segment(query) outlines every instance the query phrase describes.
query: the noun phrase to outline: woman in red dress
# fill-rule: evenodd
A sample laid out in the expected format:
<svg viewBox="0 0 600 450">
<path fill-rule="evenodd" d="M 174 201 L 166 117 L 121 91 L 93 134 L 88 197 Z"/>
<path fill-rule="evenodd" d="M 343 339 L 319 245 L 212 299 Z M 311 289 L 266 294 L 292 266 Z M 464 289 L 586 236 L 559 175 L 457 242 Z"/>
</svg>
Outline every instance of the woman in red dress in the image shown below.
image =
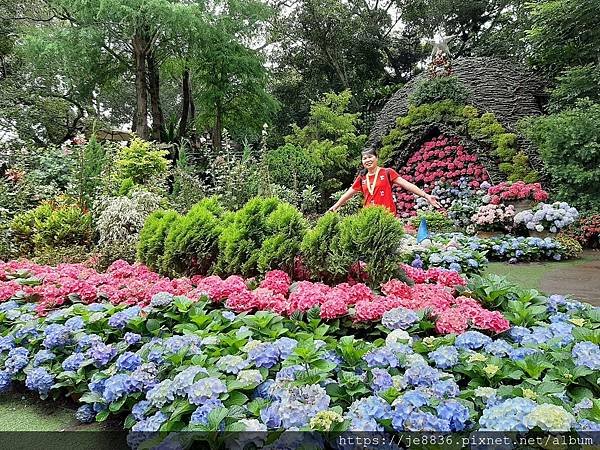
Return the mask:
<svg viewBox="0 0 600 450">
<path fill-rule="evenodd" d="M 358 193 L 362 192 L 364 199 L 364 206 L 379 205 L 384 206 L 395 215 L 396 213 L 396 206 L 393 197 L 392 186 L 397 185 L 408 191 L 424 198 L 433 206 L 436 208 L 442 207 L 434 196 L 428 194 L 415 185 L 403 179 L 394 169 L 379 167 L 377 154 L 375 149 L 370 149 L 362 152 L 362 162 L 364 169 L 352 185 L 328 211 L 335 211 L 346 203 L 351 198 Z"/>
</svg>

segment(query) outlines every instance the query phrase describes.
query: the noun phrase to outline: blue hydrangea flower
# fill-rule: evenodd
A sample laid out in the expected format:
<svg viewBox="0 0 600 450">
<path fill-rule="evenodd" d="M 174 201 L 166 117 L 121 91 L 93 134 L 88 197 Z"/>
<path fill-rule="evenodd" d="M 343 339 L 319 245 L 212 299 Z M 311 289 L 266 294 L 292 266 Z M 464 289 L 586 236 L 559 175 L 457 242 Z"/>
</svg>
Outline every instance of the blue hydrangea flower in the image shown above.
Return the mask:
<svg viewBox="0 0 600 450">
<path fill-rule="evenodd" d="M 262 383 L 256 387 L 252 394 L 251 398 L 253 399 L 258 398 L 262 398 L 267 399 L 271 398 L 270 391 L 271 386 L 274 384 L 274 380 L 267 380 Z"/>
<path fill-rule="evenodd" d="M 194 382 L 196 376 L 200 373 L 208 375 L 208 373 L 206 369 L 200 366 L 190 366 L 185 369 L 179 373 L 173 378 L 173 382 L 171 386 L 171 391 L 172 395 L 185 396 L 188 390 Z"/>
<path fill-rule="evenodd" d="M 276 401 L 265 407 L 260 410 L 260 417 L 263 423 L 270 429 L 277 429 L 281 427 L 281 418 L 279 414 L 280 401 Z"/>
<path fill-rule="evenodd" d="M 386 401 L 379 397 L 375 396 L 371 396 L 362 398 L 353 402 L 348 409 L 348 413 L 350 416 L 378 420 L 391 419 L 392 415 L 392 408 Z"/>
<path fill-rule="evenodd" d="M 548 327 L 537 326 L 532 328 L 532 333 L 526 336 L 525 335 L 521 341 L 521 345 L 531 345 L 529 344 L 538 345 L 543 344 L 553 338 L 552 331 Z"/>
<path fill-rule="evenodd" d="M 369 367 L 398 367 L 399 363 L 398 359 L 396 355 L 390 348 L 386 347 L 382 347 L 371 350 L 363 356 L 363 358 Z"/>
<path fill-rule="evenodd" d="M 327 361 L 333 363 L 337 366 L 339 366 L 343 361 L 341 357 L 334 351 L 332 350 L 327 350 L 323 356 L 323 358 Z"/>
<path fill-rule="evenodd" d="M 288 358 L 291 355 L 298 344 L 297 340 L 286 337 L 282 337 L 273 342 L 273 343 L 279 351 L 280 355 L 279 355 L 281 360 Z"/>
<path fill-rule="evenodd" d="M 527 427 L 524 424 L 524 417 L 536 408 L 537 404 L 531 400 L 518 397 L 504 400 L 493 406 L 484 408 L 479 420 L 480 429 L 483 431 L 527 431 Z"/>
<path fill-rule="evenodd" d="M 456 337 L 454 345 L 458 348 L 463 350 L 468 349 L 475 350 L 481 348 L 493 340 L 491 338 L 477 331 L 468 331 Z"/>
<path fill-rule="evenodd" d="M 275 380 L 279 382 L 280 381 L 295 381 L 295 374 L 300 371 L 305 369 L 300 365 L 293 365 L 291 366 L 287 366 L 282 368 L 277 372 Z"/>
<path fill-rule="evenodd" d="M 572 354 L 574 361 L 577 366 L 583 366 L 593 370 L 600 370 L 600 345 L 587 341 L 583 341 L 575 344 L 572 350 Z"/>
<path fill-rule="evenodd" d="M 420 255 L 417 254 L 411 264 L 411 266 L 415 268 L 422 269 L 424 265 Z"/>
<path fill-rule="evenodd" d="M 101 312 L 105 310 L 106 310 L 106 306 L 104 304 L 100 303 L 91 303 L 87 305 L 87 309 L 91 312 Z"/>
<path fill-rule="evenodd" d="M 385 369 L 377 368 L 372 369 L 373 381 L 371 386 L 374 392 L 378 393 L 381 391 L 385 391 L 393 386 L 393 381 L 391 376 Z"/>
<path fill-rule="evenodd" d="M 236 374 L 245 368 L 248 364 L 246 360 L 242 356 L 238 355 L 225 355 L 216 360 L 215 367 L 222 372 L 232 374 Z"/>
<path fill-rule="evenodd" d="M 135 424 L 132 428 L 132 432 L 157 432 L 160 428 L 163 423 L 167 421 L 168 417 L 163 412 L 158 411 L 154 415 Z"/>
<path fill-rule="evenodd" d="M 0 394 L 3 394 L 7 392 L 11 389 L 12 383 L 12 375 L 6 371 L 4 371 L 6 370 L 0 371 Z"/>
<path fill-rule="evenodd" d="M 428 404 L 429 400 L 429 396 L 424 392 L 420 390 L 411 390 L 406 392 L 401 398 L 402 403 L 409 405 L 414 408 L 419 408 Z"/>
<path fill-rule="evenodd" d="M 85 334 L 78 338 L 77 343 L 76 349 L 78 352 L 82 352 L 86 350 L 91 347 L 91 346 L 102 342 L 102 338 L 95 334 Z"/>
<path fill-rule="evenodd" d="M 552 333 L 554 339 L 560 339 L 559 346 L 564 346 L 569 344 L 573 339 L 572 331 L 574 327 L 572 324 L 563 322 L 550 323 L 549 328 Z"/>
<path fill-rule="evenodd" d="M 222 393 L 228 392 L 225 384 L 220 379 L 213 377 L 208 377 L 199 380 L 190 386 L 187 391 L 189 402 L 196 405 L 201 405 L 209 399 L 218 397 Z"/>
<path fill-rule="evenodd" d="M 439 404 L 436 409 L 439 418 L 449 421 L 451 431 L 456 432 L 464 430 L 470 414 L 469 409 L 457 401 L 455 400 L 448 400 Z"/>
<path fill-rule="evenodd" d="M 48 349 L 61 348 L 65 347 L 71 343 L 71 334 L 70 330 L 63 325 L 57 324 L 49 324 L 44 331 L 45 337 L 43 341 L 43 346 Z"/>
<path fill-rule="evenodd" d="M 114 402 L 118 400 L 122 397 L 130 392 L 128 388 L 128 375 L 122 374 L 117 374 L 108 378 L 105 383 L 104 387 L 103 396 L 104 400 L 108 403 Z"/>
<path fill-rule="evenodd" d="M 527 328 L 519 326 L 512 326 L 508 332 L 509 337 L 515 342 L 517 343 L 521 343 L 522 339 L 526 336 L 532 333 L 531 332 L 528 328 Z"/>
<path fill-rule="evenodd" d="M 140 334 L 130 332 L 126 332 L 123 339 L 128 345 L 134 345 L 140 342 L 142 338 Z"/>
<path fill-rule="evenodd" d="M 600 432 L 600 423 L 598 422 L 594 422 L 590 420 L 586 419 L 581 419 L 575 426 L 577 430 L 582 431 Z"/>
<path fill-rule="evenodd" d="M 29 325 L 27 326 L 23 326 L 23 327 L 16 330 L 14 334 L 16 338 L 22 340 L 22 341 L 29 338 L 34 338 L 40 335 L 36 327 L 36 325 Z"/>
<path fill-rule="evenodd" d="M 147 392 L 146 398 L 150 401 L 153 406 L 157 408 L 161 408 L 168 402 L 173 401 L 174 398 L 172 394 L 172 380 L 167 379 L 162 381 L 155 386 Z"/>
<path fill-rule="evenodd" d="M 86 359 L 85 355 L 81 353 L 74 353 L 69 356 L 64 360 L 62 364 L 62 368 L 66 371 L 72 372 L 76 372 L 84 363 Z"/>
<path fill-rule="evenodd" d="M 142 361 L 140 357 L 136 354 L 128 351 L 119 356 L 116 362 L 116 365 L 119 370 L 128 371 L 133 371 L 141 365 Z"/>
<path fill-rule="evenodd" d="M 139 315 L 141 308 L 134 306 L 118 312 L 111 316 L 108 322 L 109 326 L 119 329 L 124 329 L 127 325 L 130 320 Z"/>
<path fill-rule="evenodd" d="M 79 316 L 75 316 L 67 320 L 64 325 L 69 330 L 73 332 L 80 330 L 84 328 L 84 323 L 83 318 Z"/>
<path fill-rule="evenodd" d="M 523 347 L 521 348 L 517 348 L 512 350 L 509 354 L 509 358 L 513 360 L 522 360 L 528 356 L 530 356 L 538 352 L 537 350 L 532 348 Z"/>
<path fill-rule="evenodd" d="M 458 359 L 459 355 L 457 349 L 452 346 L 441 346 L 436 349 L 428 354 L 429 359 L 433 361 L 436 367 L 442 369 L 448 369 L 452 367 L 458 363 Z"/>
<path fill-rule="evenodd" d="M 453 262 L 448 267 L 449 269 L 454 271 L 458 273 L 459 273 L 463 270 L 462 269 L 459 263 Z"/>
<path fill-rule="evenodd" d="M 103 343 L 96 343 L 87 351 L 86 356 L 89 358 L 91 358 L 95 366 L 99 368 L 105 367 L 117 354 L 117 349 L 111 345 L 107 345 Z"/>
<path fill-rule="evenodd" d="M 230 321 L 234 321 L 236 317 L 236 314 L 231 311 L 223 311 L 222 313 L 222 317 Z"/>
<path fill-rule="evenodd" d="M 56 355 L 53 353 L 47 350 L 42 349 L 42 350 L 37 351 L 39 352 L 35 355 L 33 362 L 33 367 L 37 367 L 47 362 L 55 359 Z"/>
<path fill-rule="evenodd" d="M 414 364 L 405 371 L 403 378 L 405 384 L 420 387 L 431 387 L 440 380 L 440 372 L 437 370 L 425 364 Z"/>
<path fill-rule="evenodd" d="M 150 306 L 155 308 L 159 308 L 168 306 L 172 303 L 174 296 L 173 294 L 166 292 L 160 292 L 153 295 L 150 302 Z"/>
<path fill-rule="evenodd" d="M 97 394 L 101 396 L 103 395 L 104 389 L 106 382 L 107 378 L 100 378 L 98 379 L 92 379 L 92 381 L 88 384 L 88 388 L 89 388 L 91 392 Z"/>
<path fill-rule="evenodd" d="M 411 325 L 419 321 L 419 316 L 412 310 L 400 307 L 397 307 L 385 312 L 383 316 L 381 321 L 384 326 L 392 330 L 399 329 L 408 329 Z"/>
<path fill-rule="evenodd" d="M 325 389 L 318 385 L 310 385 L 308 386 L 291 387 L 283 390 L 280 396 L 281 402 L 278 411 L 282 421 L 282 426 L 286 429 L 293 427 L 302 427 L 307 425 L 310 419 L 319 412 L 329 408 L 330 398 Z"/>
<path fill-rule="evenodd" d="M 453 379 L 449 379 L 445 380 L 442 380 L 434 384 L 431 388 L 432 393 L 439 398 L 452 398 L 457 397 L 460 393 L 460 389 L 455 380 Z"/>
<path fill-rule="evenodd" d="M 128 388 L 133 391 L 145 392 L 157 385 L 158 381 L 155 379 L 158 372 L 157 366 L 153 363 L 145 363 L 140 366 L 131 373 L 128 383 Z"/>
<path fill-rule="evenodd" d="M 49 391 L 54 383 L 54 378 L 46 369 L 38 367 L 31 370 L 27 375 L 25 382 L 26 387 L 30 390 L 38 392 L 42 398 L 47 397 Z"/>
<path fill-rule="evenodd" d="M 4 364 L 5 364 L 5 370 L 13 375 L 18 373 L 21 370 L 28 364 L 29 360 L 29 352 L 26 348 L 22 347 L 17 347 L 10 350 Z"/>
<path fill-rule="evenodd" d="M 497 357 L 503 357 L 509 355 L 513 351 L 513 347 L 509 343 L 502 339 L 498 339 L 498 340 L 490 342 L 491 343 L 486 344 L 484 348 L 485 352 L 489 353 Z"/>
<path fill-rule="evenodd" d="M 0 304 L 0 312 L 5 312 L 14 309 L 18 308 L 19 306 L 17 302 L 13 300 L 12 300 L 1 303 Z"/>
<path fill-rule="evenodd" d="M 146 412 L 150 409 L 151 405 L 151 403 L 147 400 L 142 400 L 132 406 L 132 413 L 134 417 L 137 421 L 140 421 L 146 418 Z"/>
<path fill-rule="evenodd" d="M 192 414 L 190 420 L 190 424 L 194 425 L 195 424 L 208 425 L 208 416 L 210 412 L 216 408 L 224 407 L 224 404 L 218 399 L 210 399 L 196 409 Z"/>
<path fill-rule="evenodd" d="M 450 432 L 450 425 L 448 420 L 441 419 L 430 413 L 417 410 L 413 410 L 404 421 L 403 423 L 405 430 L 415 432 Z"/>
<path fill-rule="evenodd" d="M 164 347 L 167 352 L 175 354 L 182 350 L 182 349 L 187 348 L 187 354 L 199 354 L 201 351 L 202 340 L 197 336 L 192 334 L 187 335 L 176 335 L 169 338 L 164 342 Z"/>
<path fill-rule="evenodd" d="M 89 404 L 85 404 L 80 406 L 75 413 L 75 418 L 81 423 L 91 423 L 95 421 L 96 414 L 94 411 L 93 405 Z"/>
<path fill-rule="evenodd" d="M 270 368 L 279 362 L 280 357 L 280 353 L 278 348 L 274 344 L 266 342 L 261 342 L 261 343 L 252 348 L 248 352 L 248 358 L 250 362 L 254 363 L 255 366 L 259 368 Z"/>
</svg>

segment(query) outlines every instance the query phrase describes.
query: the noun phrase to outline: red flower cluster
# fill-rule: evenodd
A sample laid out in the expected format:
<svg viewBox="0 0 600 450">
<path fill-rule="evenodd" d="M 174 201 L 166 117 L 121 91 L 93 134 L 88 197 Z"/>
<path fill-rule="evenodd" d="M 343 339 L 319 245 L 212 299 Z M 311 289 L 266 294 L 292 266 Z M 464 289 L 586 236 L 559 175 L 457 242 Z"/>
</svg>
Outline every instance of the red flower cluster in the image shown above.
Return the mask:
<svg viewBox="0 0 600 450">
<path fill-rule="evenodd" d="M 490 203 L 495 204 L 500 204 L 505 201 L 514 200 L 520 200 L 529 199 L 538 202 L 546 201 L 549 197 L 547 192 L 543 190 L 540 183 L 533 183 L 529 184 L 522 181 L 515 182 L 505 182 L 492 186 L 488 190 L 488 195 L 490 195 Z"/>
<path fill-rule="evenodd" d="M 476 155 L 468 154 L 457 138 L 450 139 L 442 135 L 421 145 L 420 149 L 411 156 L 404 167 L 399 171 L 400 175 L 407 180 L 420 186 L 427 185 L 431 186 L 437 181 L 447 182 L 453 186 L 457 186 L 461 177 L 466 177 L 471 179 L 470 185 L 475 188 L 479 187 L 480 183 L 489 179 L 488 175 L 484 167 L 479 163 Z M 399 214 L 405 217 L 415 215 L 415 204 L 413 194 L 401 190 L 397 195 L 397 209 Z"/>
<path fill-rule="evenodd" d="M 450 330 L 465 330 L 470 326 L 497 332 L 505 331 L 509 324 L 500 313 L 487 311 L 474 300 L 463 297 L 454 298 L 452 293 L 457 285 L 465 285 L 465 280 L 454 272 L 436 268 L 425 271 L 406 266 L 407 273 L 414 278 L 416 284 L 412 287 L 398 280 L 392 280 L 382 286 L 383 295 L 377 295 L 363 283 L 352 284 L 343 283 L 333 287 L 324 284 L 307 281 L 292 282 L 287 274 L 278 270 L 268 272 L 258 288 L 253 290 L 249 288 L 250 281 L 237 276 L 231 276 L 225 279 L 215 276 L 186 278 L 170 280 L 150 271 L 147 267 L 140 265 L 131 265 L 123 261 L 114 262 L 105 273 L 99 273 L 81 264 L 63 264 L 56 267 L 43 266 L 25 261 L 0 263 L 0 301 L 7 301 L 21 291 L 26 296 L 37 301 L 36 311 L 42 315 L 52 308 L 65 304 L 76 295 L 82 302 L 87 303 L 105 299 L 114 304 L 147 305 L 155 294 L 163 292 L 187 296 L 194 300 L 205 294 L 214 304 L 224 302 L 225 307 L 238 312 L 265 310 L 284 315 L 290 315 L 298 310 L 304 312 L 314 307 L 320 307 L 321 319 L 328 320 L 347 316 L 358 322 L 380 321 L 386 311 L 399 307 L 417 310 L 429 309 L 438 320 L 437 330 L 442 333 L 455 332 Z M 17 276 L 38 278 L 39 286 L 22 286 L 13 280 Z"/>
</svg>

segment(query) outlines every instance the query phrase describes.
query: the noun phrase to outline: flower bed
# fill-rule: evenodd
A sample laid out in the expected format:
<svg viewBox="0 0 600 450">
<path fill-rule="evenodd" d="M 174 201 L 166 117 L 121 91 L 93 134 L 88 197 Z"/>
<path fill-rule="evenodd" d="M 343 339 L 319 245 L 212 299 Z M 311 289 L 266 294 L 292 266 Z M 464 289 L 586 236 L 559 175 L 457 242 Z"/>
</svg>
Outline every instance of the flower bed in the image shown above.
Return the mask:
<svg viewBox="0 0 600 450">
<path fill-rule="evenodd" d="M 164 296 L 185 295 L 193 301 L 203 296 L 236 312 L 269 311 L 288 316 L 304 313 L 314 308 L 319 308 L 317 313 L 322 320 L 341 319 L 344 327 L 353 327 L 356 323 L 379 322 L 389 313 L 400 308 L 421 312 L 419 319 L 434 324 L 448 316 L 460 312 L 465 319 L 463 331 L 469 326 L 499 332 L 509 324 L 495 313 L 487 311 L 475 302 L 460 296 L 455 297 L 456 288 L 465 284 L 465 280 L 455 272 L 439 269 L 420 271 L 407 267 L 415 277 L 416 284 L 412 286 L 397 280 L 391 280 L 382 286 L 382 295 L 378 294 L 362 283 L 352 285 L 344 283 L 331 287 L 322 283 L 302 281 L 293 284 L 287 274 L 278 270 L 269 272 L 258 286 L 254 279 L 245 280 L 238 276 L 231 276 L 226 279 L 214 276 L 172 280 L 158 276 L 143 266 L 118 261 L 110 267 L 106 274 L 99 274 L 91 269 L 79 272 L 81 265 L 60 265 L 56 269 L 24 262 L 1 265 L 4 281 L 0 281 L 0 289 L 6 293 L 2 299 L 25 299 L 37 301 L 35 312 L 44 315 L 51 309 L 69 302 L 89 303 L 106 300 L 113 304 L 147 306 L 157 293 Z M 155 280 L 153 285 L 143 288 L 134 284 L 133 279 L 141 274 L 145 280 Z M 436 330 L 441 333 L 456 332 L 456 326 L 450 331 L 442 326 Z M 107 289 L 107 278 L 114 281 L 109 285 L 114 289 Z M 130 293 L 129 289 L 133 289 L 131 298 L 123 298 Z M 166 290 L 157 292 L 161 285 Z"/>
<path fill-rule="evenodd" d="M 523 225 L 527 230 L 540 232 L 547 231 L 552 233 L 556 233 L 560 230 L 574 223 L 577 219 L 579 215 L 577 210 L 564 202 L 555 202 L 551 204 L 541 203 L 535 208 L 531 210 L 526 210 L 516 214 L 514 218 L 515 225 Z"/>
<path fill-rule="evenodd" d="M 542 188 L 540 183 L 533 183 L 529 184 L 522 181 L 518 181 L 513 183 L 509 182 L 503 182 L 490 187 L 487 193 L 490 197 L 490 203 L 495 204 L 505 203 L 509 201 L 526 200 L 531 200 L 537 202 L 545 202 L 548 198 L 548 193 L 544 190 Z"/>
<path fill-rule="evenodd" d="M 540 428 L 545 431 L 597 430 L 600 423 L 597 372 L 600 368 L 600 347 L 592 341 L 600 321 L 597 309 L 561 297 L 533 298 L 526 293 L 481 280 L 467 288 L 474 292 L 485 292 L 481 300 L 500 299 L 515 293 L 519 307 L 526 307 L 526 314 L 516 315 L 514 307 L 507 301 L 516 323 L 506 334 L 491 337 L 476 331 L 441 337 L 424 337 L 416 327 L 417 316 L 407 311 L 385 317 L 380 330 L 386 339 L 362 339 L 349 335 L 340 338 L 335 329 L 314 318 L 307 322 L 262 311 L 253 315 L 211 308 L 215 304 L 207 301 L 193 302 L 185 297 L 155 294 L 147 307 L 91 303 L 65 307 L 38 318 L 33 313 L 32 303 L 9 301 L 0 305 L 0 391 L 5 392 L 18 383 L 45 398 L 72 394 L 82 405 L 75 416 L 82 421 L 105 420 L 109 415 L 128 414 L 123 427 L 132 430 L 128 444 L 137 449 L 141 441 L 159 436 L 175 442 L 180 436 L 167 431 L 276 431 L 285 430 L 341 431 L 436 431 L 440 432 L 480 430 L 524 431 Z M 258 439 L 277 439 L 277 434 L 258 435 Z M 316 435 L 319 440 L 332 436 Z"/>
</svg>

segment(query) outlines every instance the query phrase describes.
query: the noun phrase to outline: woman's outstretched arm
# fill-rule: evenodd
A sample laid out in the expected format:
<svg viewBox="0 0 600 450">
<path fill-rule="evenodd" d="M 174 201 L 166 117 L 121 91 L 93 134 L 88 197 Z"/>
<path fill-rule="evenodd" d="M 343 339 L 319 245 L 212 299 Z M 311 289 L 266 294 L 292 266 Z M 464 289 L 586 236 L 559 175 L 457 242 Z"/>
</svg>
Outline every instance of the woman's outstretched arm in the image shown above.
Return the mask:
<svg viewBox="0 0 600 450">
<path fill-rule="evenodd" d="M 355 195 L 359 192 L 350 187 L 338 200 L 332 207 L 330 207 L 328 211 L 335 211 L 345 204 Z"/>
<path fill-rule="evenodd" d="M 397 177 L 393 182 L 393 183 L 414 194 L 424 198 L 433 206 L 436 208 L 441 208 L 441 206 L 435 197 L 427 193 L 414 184 L 406 180 L 401 177 Z"/>
</svg>

